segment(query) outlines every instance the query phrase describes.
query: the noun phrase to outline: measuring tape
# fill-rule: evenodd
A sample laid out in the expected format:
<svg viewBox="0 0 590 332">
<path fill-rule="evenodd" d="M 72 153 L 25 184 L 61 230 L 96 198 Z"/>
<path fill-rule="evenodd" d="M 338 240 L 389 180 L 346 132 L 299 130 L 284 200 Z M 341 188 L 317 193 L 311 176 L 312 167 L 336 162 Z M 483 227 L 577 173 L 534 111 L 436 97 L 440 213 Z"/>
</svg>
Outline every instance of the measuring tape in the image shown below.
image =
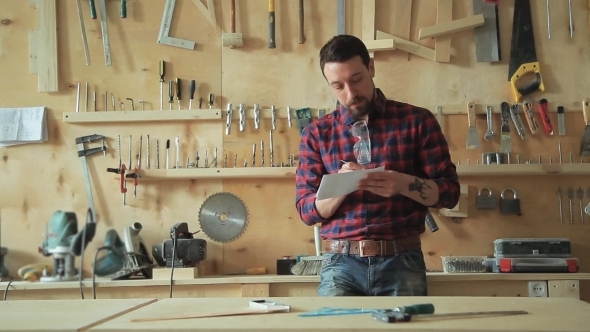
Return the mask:
<svg viewBox="0 0 590 332">
<path fill-rule="evenodd" d="M 172 19 L 173 14 L 176 0 L 167 0 L 166 2 L 164 11 L 157 42 L 161 44 L 177 47 L 188 49 L 194 49 L 195 45 L 195 42 L 172 37 L 169 36 Z"/>
<path fill-rule="evenodd" d="M 346 10 L 345 12 L 346 4 L 346 0 L 337 0 L 337 35 L 341 35 L 345 34 L 346 20 L 345 22 L 346 16 Z"/>
</svg>

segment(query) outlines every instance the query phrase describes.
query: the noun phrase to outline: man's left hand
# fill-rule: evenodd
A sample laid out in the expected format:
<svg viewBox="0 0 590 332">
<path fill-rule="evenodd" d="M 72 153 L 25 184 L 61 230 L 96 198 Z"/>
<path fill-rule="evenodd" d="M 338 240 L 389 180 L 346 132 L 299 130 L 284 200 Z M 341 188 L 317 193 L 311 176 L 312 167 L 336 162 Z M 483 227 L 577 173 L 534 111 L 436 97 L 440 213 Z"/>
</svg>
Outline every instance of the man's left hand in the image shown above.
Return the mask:
<svg viewBox="0 0 590 332">
<path fill-rule="evenodd" d="M 390 197 L 401 192 L 403 184 L 403 177 L 401 173 L 394 171 L 385 171 L 381 172 L 369 173 L 365 176 L 367 177 L 359 181 L 359 190 L 366 190 L 378 195 L 386 197 Z"/>
</svg>

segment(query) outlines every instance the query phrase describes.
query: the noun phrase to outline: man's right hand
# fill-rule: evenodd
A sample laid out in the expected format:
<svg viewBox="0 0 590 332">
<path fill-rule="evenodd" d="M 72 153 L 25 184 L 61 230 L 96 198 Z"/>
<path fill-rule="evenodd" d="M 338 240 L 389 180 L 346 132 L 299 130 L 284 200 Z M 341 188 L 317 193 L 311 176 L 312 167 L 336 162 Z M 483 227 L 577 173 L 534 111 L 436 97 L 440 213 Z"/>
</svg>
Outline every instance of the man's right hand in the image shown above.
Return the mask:
<svg viewBox="0 0 590 332">
<path fill-rule="evenodd" d="M 348 162 L 344 164 L 343 164 L 341 168 L 338 172 L 339 173 L 344 173 L 358 170 L 362 170 L 366 168 L 355 162 Z"/>
</svg>

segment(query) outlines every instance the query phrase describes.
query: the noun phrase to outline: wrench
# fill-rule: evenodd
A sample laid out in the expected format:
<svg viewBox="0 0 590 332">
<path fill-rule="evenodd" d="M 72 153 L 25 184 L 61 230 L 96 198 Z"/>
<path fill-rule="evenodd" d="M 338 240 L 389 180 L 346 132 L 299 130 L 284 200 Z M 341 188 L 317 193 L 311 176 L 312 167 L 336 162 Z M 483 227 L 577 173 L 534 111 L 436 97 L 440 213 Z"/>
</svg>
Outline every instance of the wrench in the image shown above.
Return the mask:
<svg viewBox="0 0 590 332">
<path fill-rule="evenodd" d="M 495 133 L 493 130 L 493 111 L 492 106 L 487 106 L 486 108 L 487 126 L 487 130 L 484 135 L 484 140 L 489 141 L 493 139 L 495 135 Z"/>
</svg>

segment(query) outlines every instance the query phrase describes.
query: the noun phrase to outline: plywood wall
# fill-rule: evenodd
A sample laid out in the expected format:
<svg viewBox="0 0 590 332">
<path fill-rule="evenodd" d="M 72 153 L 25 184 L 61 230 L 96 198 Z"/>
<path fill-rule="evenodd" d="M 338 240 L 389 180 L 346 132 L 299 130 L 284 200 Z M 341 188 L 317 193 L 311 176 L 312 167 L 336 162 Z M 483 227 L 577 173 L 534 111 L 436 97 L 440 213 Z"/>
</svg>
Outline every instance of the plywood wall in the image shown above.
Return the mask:
<svg viewBox="0 0 590 332">
<path fill-rule="evenodd" d="M 88 159 L 99 223 L 96 236 L 88 250 L 93 253 L 110 227 L 120 231 L 133 221 L 144 224 L 143 236 L 149 246 L 165 239 L 172 224 L 187 221 L 191 230 L 199 230 L 197 213 L 205 197 L 218 191 L 229 191 L 241 197 L 248 207 L 250 219 L 246 233 L 240 239 L 224 245 L 209 241 L 208 273 L 228 273 L 263 265 L 274 273 L 276 260 L 284 255 L 313 254 L 312 230 L 300 221 L 295 209 L 293 179 L 140 181 L 135 199 L 132 186 L 124 207 L 116 182 L 106 168 L 118 166 L 117 136 L 121 135 L 122 159 L 127 160 L 129 134 L 136 152 L 140 134 L 145 141 L 149 134 L 153 150 L 158 138 L 162 155 L 164 140 L 180 136 L 182 156 L 192 156 L 197 148 L 201 155 L 218 147 L 221 168 L 224 155 L 228 154 L 228 167 L 233 167 L 233 155 L 238 154 L 238 168 L 247 157 L 250 166 L 252 144 L 269 143 L 270 120 L 265 119 L 256 131 L 250 118 L 245 131 L 240 132 L 235 121 L 230 135 L 224 134 L 224 121 L 120 124 L 63 124 L 62 113 L 75 111 L 77 83 L 89 83 L 98 96 L 97 111 L 102 111 L 105 90 L 122 100 L 133 97 L 137 110 L 142 99 L 146 109 L 159 109 L 158 61 L 167 61 L 166 78 L 198 81 L 197 93 L 206 108 L 208 93 L 216 95 L 215 108 L 244 103 L 250 112 L 255 103 L 262 108 L 311 107 L 332 108 L 336 101 L 319 71 L 318 49 L 336 32 L 336 1 L 305 1 L 305 44 L 297 43 L 297 0 L 276 1 L 276 49 L 268 49 L 268 2 L 259 0 L 237 0 L 237 31 L 243 33 L 243 48 L 231 49 L 221 47 L 221 33 L 229 31 L 229 1 L 215 1 L 217 26 L 212 26 L 190 0 L 178 0 L 170 35 L 197 42 L 193 51 L 156 44 L 165 0 L 128 1 L 128 18 L 119 18 L 119 1 L 107 1 L 113 66 L 105 67 L 99 20 L 90 20 L 87 2 L 82 0 L 92 64 L 85 64 L 75 1 L 58 1 L 59 91 L 55 93 L 37 93 L 37 76 L 28 72 L 28 31 L 36 28 L 36 12 L 23 0 L 0 1 L 0 107 L 46 106 L 48 110 L 49 139 L 48 143 L 0 149 L 0 207 L 2 215 L 2 245 L 10 248 L 7 264 L 13 276 L 21 265 L 46 260 L 36 250 L 43 240 L 46 223 L 56 209 L 75 211 L 82 224 L 87 204 L 80 162 L 76 155 L 75 137 L 99 133 L 107 137 L 108 156 L 94 155 Z M 526 177 L 462 177 L 460 182 L 470 186 L 469 218 L 453 219 L 436 216 L 441 231 L 423 236 L 428 268 L 441 269 L 440 255 L 491 255 L 493 239 L 507 237 L 568 237 L 574 242 L 573 250 L 586 272 L 590 263 L 587 224 L 559 224 L 556 191 L 559 186 L 590 186 L 590 176 L 534 176 Z M 451 62 L 438 63 L 399 51 L 375 52 L 376 84 L 388 97 L 435 109 L 439 105 L 466 105 L 469 101 L 499 105 L 502 101 L 513 102 L 507 78 L 512 23 L 513 1 L 502 1 L 499 7 L 502 62 L 476 63 L 473 31 L 464 31 L 451 36 Z M 531 1 L 537 49 L 546 85 L 545 98 L 552 102 L 571 105 L 590 95 L 586 84 L 590 76 L 587 1 L 573 1 L 575 34 L 570 39 L 567 2 L 551 2 L 552 39 L 548 40 L 545 1 Z M 542 155 L 544 161 L 558 161 L 557 142 L 561 141 L 565 161 L 578 151 L 583 125 L 581 112 L 566 110 L 566 136 L 540 136 L 521 141 L 513 138 L 514 150 L 524 160 Z M 516 188 L 522 203 L 523 216 L 506 217 L 497 211 L 483 212 L 475 210 L 473 196 L 484 185 L 497 192 L 508 185 Z M 446 115 L 444 129 L 452 149 L 453 161 L 464 164 L 481 158 L 481 152 L 499 150 L 499 140 L 482 143 L 482 150 L 466 151 L 467 116 Z M 299 135 L 296 126 L 288 127 L 286 119 L 278 119 L 274 137 L 275 163 L 288 162 L 289 154 L 297 154 Z M 409 40 L 433 48 L 434 40 L 418 40 L 419 28 L 437 23 L 434 1 L 413 0 Z M 400 3 L 390 0 L 376 0 L 375 29 L 392 33 L 404 25 L 391 18 Z M 362 36 L 362 0 L 348 0 L 346 33 Z M 454 0 L 452 18 L 457 19 L 472 15 L 472 1 Z M 479 134 L 483 137 L 486 119 L 477 119 Z"/>
</svg>

